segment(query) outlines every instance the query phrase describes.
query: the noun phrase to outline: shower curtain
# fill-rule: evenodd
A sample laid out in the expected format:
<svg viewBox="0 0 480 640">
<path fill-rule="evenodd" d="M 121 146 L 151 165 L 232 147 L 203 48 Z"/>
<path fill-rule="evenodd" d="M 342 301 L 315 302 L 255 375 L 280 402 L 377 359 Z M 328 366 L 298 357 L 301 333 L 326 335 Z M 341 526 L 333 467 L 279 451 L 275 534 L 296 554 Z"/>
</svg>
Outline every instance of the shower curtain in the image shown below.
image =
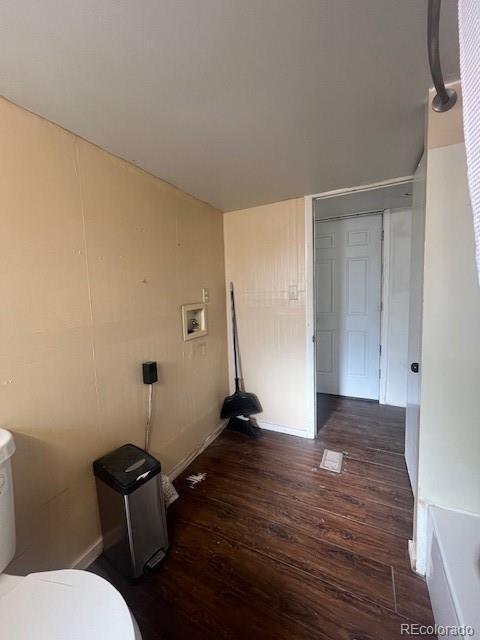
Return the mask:
<svg viewBox="0 0 480 640">
<path fill-rule="evenodd" d="M 473 214 L 477 267 L 477 273 L 480 281 L 480 0 L 459 0 L 459 32 L 460 54 L 460 74 L 462 86 L 464 131 L 467 157 L 468 181 Z"/>
</svg>

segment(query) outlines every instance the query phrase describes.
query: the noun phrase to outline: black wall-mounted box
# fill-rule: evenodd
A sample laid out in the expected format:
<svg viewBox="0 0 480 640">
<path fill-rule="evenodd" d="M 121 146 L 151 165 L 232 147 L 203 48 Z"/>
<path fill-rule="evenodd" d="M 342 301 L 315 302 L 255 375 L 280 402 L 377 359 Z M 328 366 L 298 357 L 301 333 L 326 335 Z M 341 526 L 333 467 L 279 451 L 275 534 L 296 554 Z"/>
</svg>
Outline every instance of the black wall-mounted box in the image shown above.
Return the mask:
<svg viewBox="0 0 480 640">
<path fill-rule="evenodd" d="M 152 384 L 158 381 L 157 364 L 155 361 L 150 361 L 142 363 L 143 376 L 143 380 L 144 384 Z"/>
</svg>

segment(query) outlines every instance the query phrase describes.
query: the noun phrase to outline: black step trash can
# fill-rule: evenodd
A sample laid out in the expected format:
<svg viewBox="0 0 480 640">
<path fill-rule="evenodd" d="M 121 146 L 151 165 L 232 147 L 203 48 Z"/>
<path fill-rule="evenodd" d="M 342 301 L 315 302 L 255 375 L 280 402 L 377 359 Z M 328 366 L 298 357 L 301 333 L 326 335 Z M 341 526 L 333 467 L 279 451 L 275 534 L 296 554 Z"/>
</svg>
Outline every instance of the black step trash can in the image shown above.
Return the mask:
<svg viewBox="0 0 480 640">
<path fill-rule="evenodd" d="M 127 578 L 136 579 L 155 566 L 163 559 L 168 548 L 168 540 L 165 507 L 160 474 L 161 468 L 160 462 L 142 449 L 132 444 L 127 444 L 96 460 L 93 465 L 96 482 L 105 555 L 114 567 Z"/>
</svg>

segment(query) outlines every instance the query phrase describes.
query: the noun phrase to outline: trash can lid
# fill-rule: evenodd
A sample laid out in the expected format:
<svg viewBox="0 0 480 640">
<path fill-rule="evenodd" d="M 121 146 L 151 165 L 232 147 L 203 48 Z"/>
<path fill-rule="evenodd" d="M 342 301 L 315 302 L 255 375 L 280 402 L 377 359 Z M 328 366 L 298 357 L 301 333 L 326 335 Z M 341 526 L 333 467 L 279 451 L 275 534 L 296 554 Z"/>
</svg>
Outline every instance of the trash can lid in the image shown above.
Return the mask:
<svg viewBox="0 0 480 640">
<path fill-rule="evenodd" d="M 112 488 L 123 495 L 127 495 L 161 472 L 161 465 L 159 461 L 142 449 L 132 444 L 126 444 L 119 448 L 94 461 L 93 466 L 94 475 L 100 479 Z"/>
</svg>

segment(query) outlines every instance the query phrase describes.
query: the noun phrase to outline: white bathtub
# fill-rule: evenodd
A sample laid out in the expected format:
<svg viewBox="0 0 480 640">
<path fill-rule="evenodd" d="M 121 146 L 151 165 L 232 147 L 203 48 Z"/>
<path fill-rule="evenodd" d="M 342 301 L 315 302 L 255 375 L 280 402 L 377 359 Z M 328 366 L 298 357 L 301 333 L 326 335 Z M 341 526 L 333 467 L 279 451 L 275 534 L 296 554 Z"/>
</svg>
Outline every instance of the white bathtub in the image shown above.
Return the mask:
<svg viewBox="0 0 480 640">
<path fill-rule="evenodd" d="M 471 514 L 437 507 L 429 507 L 429 514 L 429 556 L 427 568 L 427 580 L 435 621 L 438 625 L 471 626 L 475 631 L 475 637 L 480 637 L 480 515 Z"/>
</svg>

